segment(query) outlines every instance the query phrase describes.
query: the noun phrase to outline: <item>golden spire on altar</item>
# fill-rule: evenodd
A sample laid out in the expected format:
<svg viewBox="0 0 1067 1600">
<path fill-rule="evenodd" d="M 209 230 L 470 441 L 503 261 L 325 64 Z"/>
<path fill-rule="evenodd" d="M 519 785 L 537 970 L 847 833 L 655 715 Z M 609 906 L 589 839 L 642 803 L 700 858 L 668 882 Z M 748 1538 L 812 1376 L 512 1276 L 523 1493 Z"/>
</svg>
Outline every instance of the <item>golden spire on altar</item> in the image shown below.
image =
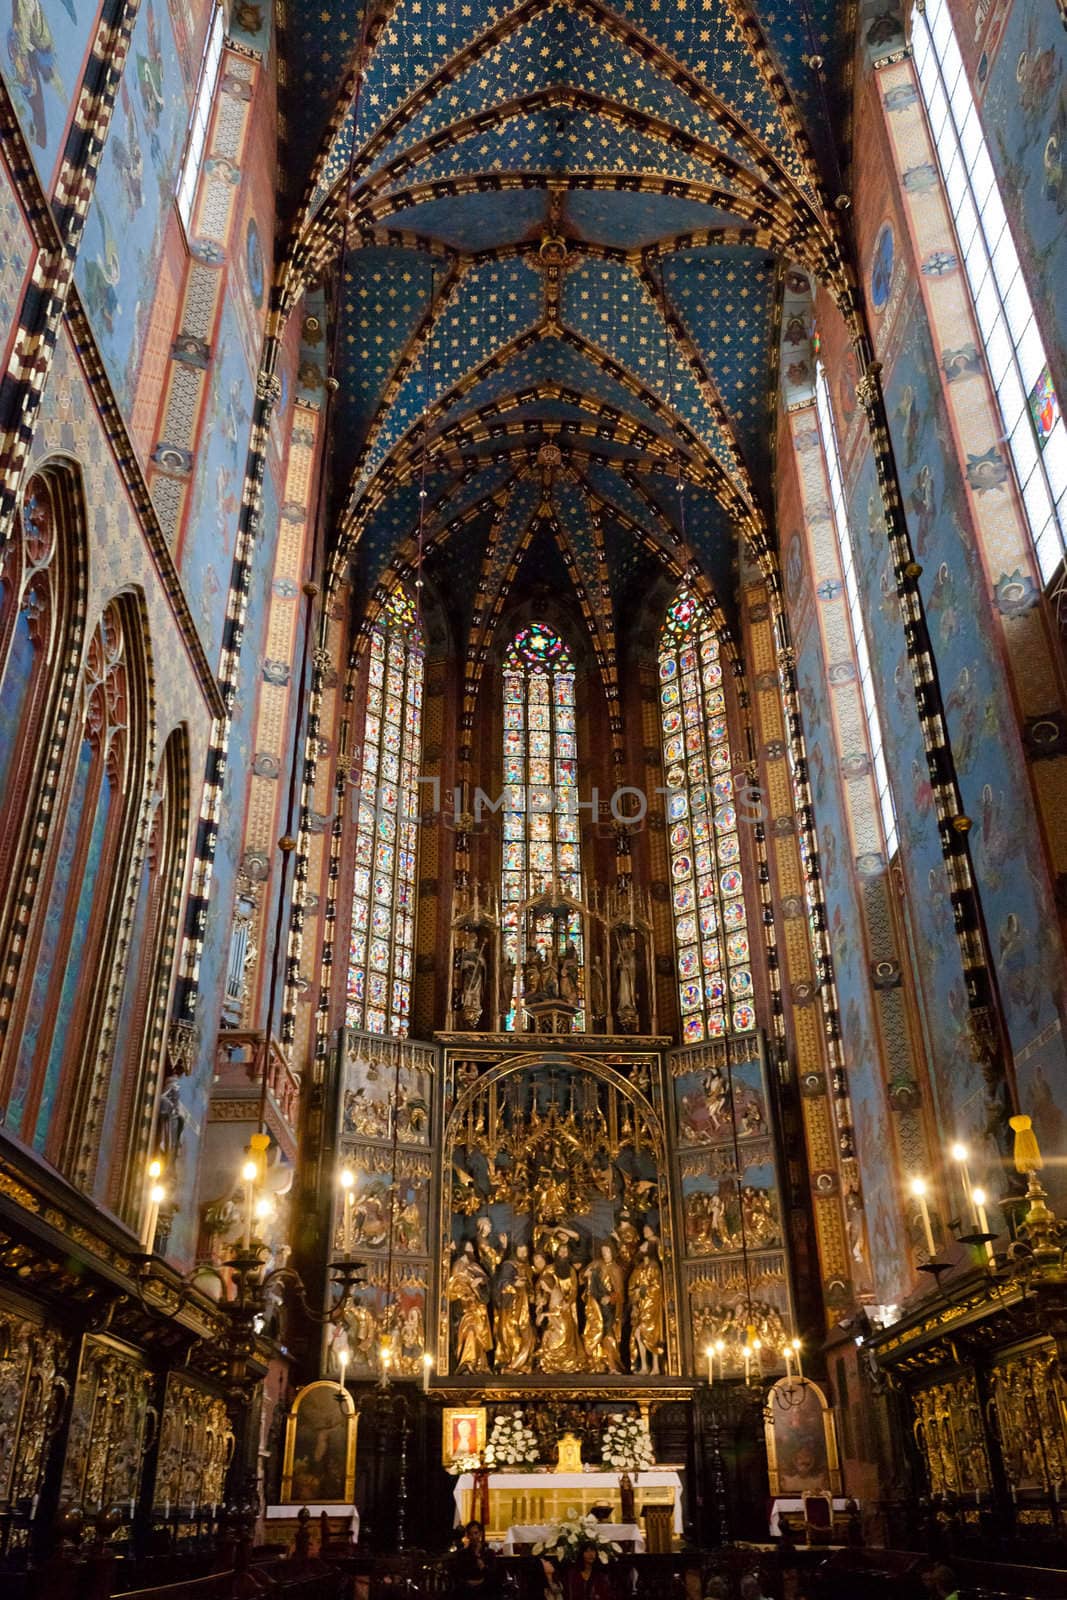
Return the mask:
<svg viewBox="0 0 1067 1600">
<path fill-rule="evenodd" d="M 1014 1162 L 1017 1171 L 1028 1176 L 1026 1196 L 1029 1205 L 1019 1230 L 1032 1250 L 1034 1260 L 1045 1276 L 1062 1276 L 1064 1272 L 1064 1241 L 1065 1225 L 1057 1218 L 1047 1202 L 1047 1194 L 1037 1175 L 1045 1166 L 1029 1115 L 1017 1115 L 1010 1118 L 1010 1125 L 1015 1135 Z"/>
</svg>

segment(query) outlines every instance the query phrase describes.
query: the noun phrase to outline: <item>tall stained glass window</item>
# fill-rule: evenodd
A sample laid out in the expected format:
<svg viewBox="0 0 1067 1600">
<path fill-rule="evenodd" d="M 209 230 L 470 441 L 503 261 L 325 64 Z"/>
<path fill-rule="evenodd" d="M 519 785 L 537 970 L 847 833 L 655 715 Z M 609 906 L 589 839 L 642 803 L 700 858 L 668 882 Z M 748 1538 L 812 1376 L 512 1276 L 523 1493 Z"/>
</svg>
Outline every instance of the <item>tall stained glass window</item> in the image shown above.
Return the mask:
<svg viewBox="0 0 1067 1600">
<path fill-rule="evenodd" d="M 561 637 L 544 623 L 534 622 L 520 630 L 506 651 L 503 666 L 503 926 L 505 959 L 521 966 L 519 906 L 527 899 L 551 885 L 577 900 L 581 898 L 581 876 L 573 661 Z M 535 930 L 536 943 L 548 959 L 553 933 L 550 920 Z M 565 931 L 582 957 L 581 923 L 576 914 Z M 514 1006 L 505 1021 L 509 1029 L 515 1026 Z M 581 1012 L 574 1021 L 576 1031 L 585 1028 Z"/>
<path fill-rule="evenodd" d="M 370 636 L 369 673 L 358 798 L 346 1017 L 349 1027 L 402 1036 L 409 1030 L 414 928 L 418 790 L 424 657 L 415 608 L 406 592 L 395 590 Z"/>
<path fill-rule="evenodd" d="M 1067 428 L 1050 373 L 1047 356 L 990 157 L 984 132 L 954 29 L 948 0 L 929 0 L 912 14 L 912 41 L 915 66 L 941 168 L 976 317 L 1043 579 L 1049 583 L 1060 567 L 1067 544 Z"/>
<path fill-rule="evenodd" d="M 660 698 L 672 895 L 683 1043 L 690 1044 L 756 1028 L 750 948 L 743 889 L 738 821 L 718 639 L 697 598 L 683 587 L 668 610 L 661 636 L 659 659 Z"/>
</svg>

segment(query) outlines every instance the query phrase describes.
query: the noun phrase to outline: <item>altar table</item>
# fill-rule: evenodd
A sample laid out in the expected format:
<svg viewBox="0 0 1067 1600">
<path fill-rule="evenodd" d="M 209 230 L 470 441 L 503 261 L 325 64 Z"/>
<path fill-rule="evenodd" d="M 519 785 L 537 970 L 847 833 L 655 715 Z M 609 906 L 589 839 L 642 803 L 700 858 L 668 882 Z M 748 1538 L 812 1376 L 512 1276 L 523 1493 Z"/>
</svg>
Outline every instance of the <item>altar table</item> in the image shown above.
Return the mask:
<svg viewBox="0 0 1067 1600">
<path fill-rule="evenodd" d="M 505 1534 L 502 1549 L 503 1555 L 513 1555 L 517 1545 L 531 1546 L 545 1540 L 554 1529 L 554 1523 L 539 1525 L 518 1525 L 510 1527 Z M 606 1523 L 597 1525 L 601 1542 L 616 1541 L 636 1553 L 644 1552 L 645 1543 L 642 1531 L 636 1524 L 621 1524 Z"/>
<path fill-rule="evenodd" d="M 539 1472 L 522 1473 L 492 1472 L 489 1477 L 489 1525 L 486 1536 L 501 1540 L 512 1526 L 562 1521 L 572 1509 L 586 1515 L 596 1505 L 609 1505 L 621 1516 L 619 1471 L 597 1471 L 577 1473 Z M 630 1473 L 637 1507 L 648 1503 L 673 1506 L 673 1532 L 682 1535 L 682 1481 L 677 1468 L 659 1468 Z M 470 1472 L 458 1476 L 454 1492 L 456 1527 L 470 1520 L 474 1479 Z"/>
<path fill-rule="evenodd" d="M 773 1500 L 769 1521 L 769 1533 L 772 1538 L 779 1538 L 781 1534 L 781 1515 L 803 1514 L 803 1500 L 799 1497 L 778 1497 Z M 847 1512 L 850 1503 L 847 1498 L 835 1497 L 833 1501 L 833 1510 L 834 1514 Z"/>
</svg>

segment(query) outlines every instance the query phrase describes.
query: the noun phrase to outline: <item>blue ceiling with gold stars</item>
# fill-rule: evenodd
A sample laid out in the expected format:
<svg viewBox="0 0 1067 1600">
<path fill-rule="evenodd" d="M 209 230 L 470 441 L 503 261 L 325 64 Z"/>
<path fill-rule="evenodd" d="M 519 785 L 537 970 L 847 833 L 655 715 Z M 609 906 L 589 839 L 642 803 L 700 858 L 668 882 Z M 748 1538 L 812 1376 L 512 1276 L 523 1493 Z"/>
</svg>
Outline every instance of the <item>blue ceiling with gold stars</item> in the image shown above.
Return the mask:
<svg viewBox="0 0 1067 1600">
<path fill-rule="evenodd" d="M 472 626 L 471 595 L 502 583 L 501 545 L 490 529 L 513 526 L 519 585 L 543 582 L 549 540 L 553 581 L 566 581 L 602 640 L 654 573 L 702 575 L 729 610 L 738 538 L 769 533 L 781 283 L 790 260 L 821 273 L 838 269 L 834 107 L 851 49 L 847 0 L 367 0 L 291 0 L 283 37 L 290 261 L 307 282 L 336 283 L 337 351 L 331 494 L 337 537 L 368 590 L 411 571 L 419 546 L 459 634 Z"/>
</svg>

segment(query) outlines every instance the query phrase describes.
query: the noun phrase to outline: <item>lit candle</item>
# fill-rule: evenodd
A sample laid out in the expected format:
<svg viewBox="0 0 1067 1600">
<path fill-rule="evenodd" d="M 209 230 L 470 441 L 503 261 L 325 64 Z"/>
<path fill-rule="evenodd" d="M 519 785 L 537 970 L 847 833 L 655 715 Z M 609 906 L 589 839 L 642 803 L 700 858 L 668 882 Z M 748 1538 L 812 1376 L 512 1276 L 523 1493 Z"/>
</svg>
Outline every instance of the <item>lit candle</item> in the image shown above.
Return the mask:
<svg viewBox="0 0 1067 1600">
<path fill-rule="evenodd" d="M 976 1213 L 979 1233 L 986 1234 L 990 1232 L 987 1214 L 985 1209 L 986 1197 L 984 1190 L 976 1187 L 972 1191 L 972 1198 Z M 991 1263 L 995 1259 L 992 1239 L 984 1241 L 987 1258 Z"/>
<path fill-rule="evenodd" d="M 714 1346 L 708 1346 L 705 1351 L 707 1361 L 708 1377 L 709 1386 L 713 1385 L 714 1379 L 713 1363 L 714 1361 Z"/>
<path fill-rule="evenodd" d="M 911 1193 L 918 1201 L 924 1231 L 926 1246 L 930 1261 L 935 1259 L 935 1248 L 928 1205 L 926 1197 L 927 1187 L 925 1180 L 920 1177 L 916 1177 L 910 1182 Z"/>
<path fill-rule="evenodd" d="M 353 1198 L 354 1175 L 350 1168 L 346 1167 L 341 1170 L 340 1178 L 343 1194 L 343 1225 L 342 1229 L 343 1253 L 347 1260 L 351 1250 L 351 1210 Z"/>
<path fill-rule="evenodd" d="M 786 1366 L 786 1376 L 788 1380 L 792 1375 L 792 1350 L 791 1346 L 788 1342 L 784 1348 L 784 1354 Z"/>
<path fill-rule="evenodd" d="M 160 1181 L 162 1173 L 162 1163 L 157 1159 L 153 1159 L 148 1166 L 149 1187 L 141 1239 L 142 1247 L 146 1254 L 154 1253 L 154 1245 L 160 1206 L 165 1197 L 165 1191 Z"/>
<path fill-rule="evenodd" d="M 380 1348 L 380 1361 L 382 1382 L 387 1384 L 389 1377 L 389 1370 L 392 1357 L 391 1347 L 388 1343 L 383 1343 Z"/>
<path fill-rule="evenodd" d="M 338 1361 L 341 1372 L 340 1387 L 344 1390 L 346 1382 L 346 1371 L 349 1358 L 349 1353 L 346 1348 L 342 1348 L 338 1353 Z"/>
<path fill-rule="evenodd" d="M 244 1244 L 245 1249 L 249 1251 L 251 1244 L 254 1202 L 254 1194 L 255 1182 L 258 1175 L 258 1166 L 255 1160 L 247 1159 L 244 1163 L 241 1170 L 241 1176 L 245 1186 L 245 1221 Z"/>
<path fill-rule="evenodd" d="M 968 1207 L 973 1213 L 973 1198 L 968 1163 L 969 1152 L 966 1146 L 957 1141 L 950 1147 L 950 1155 L 959 1167 L 964 1196 Z"/>
<path fill-rule="evenodd" d="M 720 1380 L 723 1380 L 725 1375 L 725 1368 L 724 1359 L 725 1345 L 723 1340 L 719 1339 L 715 1343 L 714 1349 L 719 1358 L 719 1372 Z"/>
<path fill-rule="evenodd" d="M 743 1350 L 744 1362 L 744 1375 L 746 1384 L 750 1381 L 752 1352 L 751 1347 L 746 1343 Z"/>
<path fill-rule="evenodd" d="M 798 1338 L 793 1338 L 792 1347 L 796 1359 L 798 1376 L 802 1381 L 803 1377 L 803 1373 L 801 1357 L 801 1344 Z"/>
<path fill-rule="evenodd" d="M 428 1352 L 424 1352 L 422 1358 L 422 1389 L 424 1394 L 429 1393 L 430 1378 L 434 1363 L 432 1355 Z"/>
</svg>

